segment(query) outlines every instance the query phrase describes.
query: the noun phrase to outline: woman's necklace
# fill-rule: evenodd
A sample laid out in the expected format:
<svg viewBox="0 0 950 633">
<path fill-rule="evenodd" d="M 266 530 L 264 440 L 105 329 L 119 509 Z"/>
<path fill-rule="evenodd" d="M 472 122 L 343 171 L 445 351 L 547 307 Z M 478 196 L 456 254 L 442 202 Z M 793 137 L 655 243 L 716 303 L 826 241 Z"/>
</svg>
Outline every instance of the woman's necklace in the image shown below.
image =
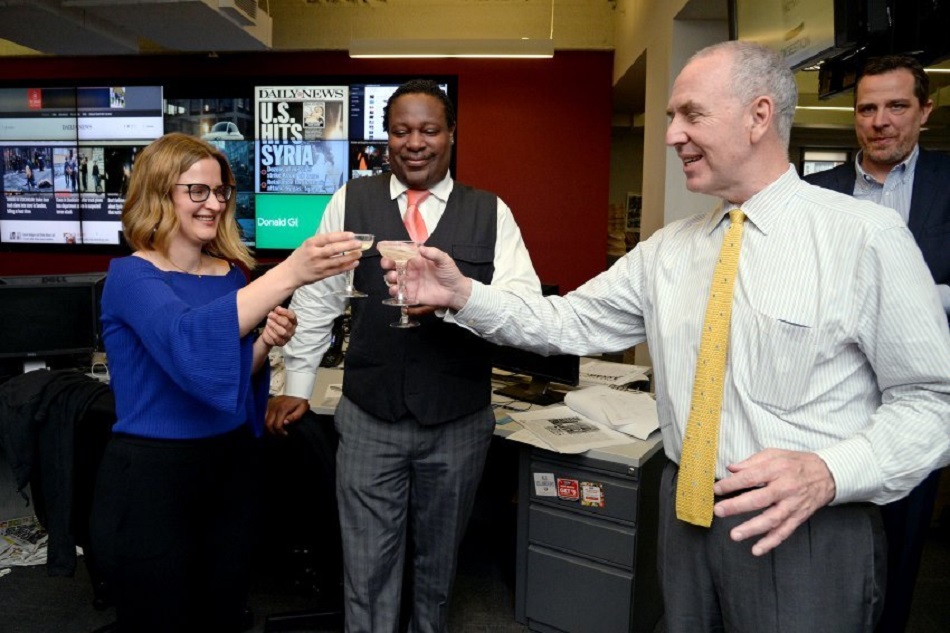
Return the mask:
<svg viewBox="0 0 950 633">
<path fill-rule="evenodd" d="M 184 273 L 191 275 L 195 275 L 199 278 L 203 277 L 200 271 L 201 271 L 203 267 L 204 263 L 204 258 L 203 253 L 199 260 L 198 264 L 193 270 L 189 271 L 175 263 L 170 257 L 166 255 L 161 255 L 165 260 L 175 268 Z"/>
</svg>

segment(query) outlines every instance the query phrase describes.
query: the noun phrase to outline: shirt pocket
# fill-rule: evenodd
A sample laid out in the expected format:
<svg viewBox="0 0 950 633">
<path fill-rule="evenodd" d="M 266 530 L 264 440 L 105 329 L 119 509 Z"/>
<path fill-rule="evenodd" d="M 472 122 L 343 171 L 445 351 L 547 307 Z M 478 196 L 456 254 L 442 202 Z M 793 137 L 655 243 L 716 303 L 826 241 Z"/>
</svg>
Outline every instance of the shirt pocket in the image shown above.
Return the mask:
<svg viewBox="0 0 950 633">
<path fill-rule="evenodd" d="M 816 359 L 818 335 L 815 328 L 808 324 L 799 323 L 759 312 L 754 312 L 749 342 L 751 361 L 748 392 L 752 400 L 766 407 L 782 411 L 792 410 L 803 403 Z"/>
</svg>

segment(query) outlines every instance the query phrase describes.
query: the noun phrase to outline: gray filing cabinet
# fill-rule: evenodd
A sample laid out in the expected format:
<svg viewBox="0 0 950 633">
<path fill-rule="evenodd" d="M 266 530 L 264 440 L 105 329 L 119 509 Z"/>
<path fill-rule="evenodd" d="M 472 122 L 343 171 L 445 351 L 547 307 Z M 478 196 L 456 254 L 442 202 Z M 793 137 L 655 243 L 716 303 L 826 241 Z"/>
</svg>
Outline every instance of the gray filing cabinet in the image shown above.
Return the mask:
<svg viewBox="0 0 950 633">
<path fill-rule="evenodd" d="M 656 569 L 656 548 L 659 477 L 666 460 L 657 438 L 630 449 L 614 451 L 610 449 L 593 450 L 581 455 L 566 455 L 526 446 L 520 452 L 516 593 L 516 620 L 534 631 L 578 633 L 652 632 L 663 611 Z M 546 483 L 553 481 L 556 489 L 553 496 Z"/>
</svg>

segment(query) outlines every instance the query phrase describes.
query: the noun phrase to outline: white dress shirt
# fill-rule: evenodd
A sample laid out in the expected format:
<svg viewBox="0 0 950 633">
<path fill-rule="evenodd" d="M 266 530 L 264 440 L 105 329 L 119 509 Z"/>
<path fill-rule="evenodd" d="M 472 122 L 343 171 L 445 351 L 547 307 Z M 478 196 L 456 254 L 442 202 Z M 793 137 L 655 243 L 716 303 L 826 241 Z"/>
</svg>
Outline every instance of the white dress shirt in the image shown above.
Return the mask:
<svg viewBox="0 0 950 633">
<path fill-rule="evenodd" d="M 286 372 L 285 394 L 309 399 L 320 362 L 330 343 L 332 321 L 345 310 L 347 298 L 333 294 L 343 291 L 346 284 L 345 275 L 337 275 L 300 288 L 295 292 L 291 305 L 298 315 L 298 326 L 294 336 L 283 348 Z M 498 197 L 497 206 L 497 221 L 492 286 L 507 289 L 519 294 L 541 295 L 540 281 L 534 269 L 519 228 L 509 207 Z M 432 193 L 418 206 L 429 233 L 434 233 L 455 183 L 448 173 L 443 180 L 428 190 Z M 317 233 L 342 231 L 344 225 L 346 190 L 345 185 L 331 197 Z M 390 178 L 390 196 L 398 202 L 401 214 L 405 215 L 407 204 L 407 186 L 395 177 Z M 356 301 L 375 300 L 370 298 L 356 299 Z"/>
<path fill-rule="evenodd" d="M 747 216 L 736 282 L 716 478 L 728 475 L 726 467 L 768 447 L 815 452 L 827 463 L 837 486 L 836 502 L 867 501 L 882 504 L 902 497 L 932 470 L 950 462 L 950 337 L 932 278 L 907 227 L 894 211 L 804 183 L 792 168 L 741 206 Z M 646 340 L 653 358 L 661 430 L 667 455 L 678 464 L 687 419 L 706 300 L 730 205 L 722 204 L 717 210 L 667 225 L 602 274 L 565 297 L 530 298 L 502 292 L 474 283 L 469 302 L 454 318 L 494 342 L 530 347 L 545 353 L 589 353 L 621 350 Z"/>
</svg>

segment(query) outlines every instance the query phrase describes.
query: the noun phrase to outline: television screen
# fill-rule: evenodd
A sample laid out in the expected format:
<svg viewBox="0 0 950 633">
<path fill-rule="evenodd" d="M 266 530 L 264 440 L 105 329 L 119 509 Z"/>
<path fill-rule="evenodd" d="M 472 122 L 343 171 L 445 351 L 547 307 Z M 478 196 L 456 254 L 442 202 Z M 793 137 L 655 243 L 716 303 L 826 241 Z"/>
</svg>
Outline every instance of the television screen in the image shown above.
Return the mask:
<svg viewBox="0 0 950 633">
<path fill-rule="evenodd" d="M 255 182 L 256 162 L 254 138 L 254 120 L 253 101 L 249 94 L 242 96 L 236 91 L 229 90 L 224 96 L 185 96 L 169 95 L 164 102 L 164 132 L 179 132 L 200 137 L 215 146 L 226 155 L 235 178 L 236 192 L 236 216 L 242 241 L 250 247 L 254 247 L 256 234 L 255 215 Z M 202 95 L 200 90 L 194 94 Z"/>
<path fill-rule="evenodd" d="M 0 146 L 3 189 L 0 199 L 0 246 L 15 249 L 122 245 L 121 212 L 137 154 L 150 142 L 166 132 L 176 131 L 201 137 L 222 150 L 229 159 L 236 181 L 237 222 L 243 242 L 259 251 L 293 249 L 316 231 L 331 195 L 350 179 L 389 172 L 387 136 L 382 126 L 383 107 L 395 89 L 409 77 L 386 77 L 384 81 L 370 82 L 368 77 L 335 77 L 331 80 L 269 86 L 256 77 L 210 86 L 205 82 L 171 80 L 160 86 L 0 87 Z M 454 98 L 455 79 L 439 76 L 439 85 Z"/>
<path fill-rule="evenodd" d="M 316 231 L 330 195 L 348 180 L 347 162 L 349 86 L 298 85 L 294 86 L 259 86 L 255 88 L 255 129 L 257 133 L 257 160 L 255 202 L 257 247 L 267 249 L 284 249 L 295 248 Z"/>
<path fill-rule="evenodd" d="M 350 179 L 390 172 L 388 150 L 388 134 L 383 126 L 384 110 L 389 99 L 398 87 L 400 83 L 360 83 L 350 85 L 349 127 L 350 131 L 349 165 Z M 449 94 L 449 83 L 439 83 L 442 90 Z"/>
<path fill-rule="evenodd" d="M 397 89 L 399 84 L 389 83 L 387 84 L 356 84 L 351 86 L 350 99 L 350 121 L 351 139 L 355 141 L 387 141 L 388 135 L 383 126 L 383 119 L 384 109 L 392 93 Z"/>
<path fill-rule="evenodd" d="M 0 242 L 18 244 L 120 244 L 120 214 L 136 154 L 149 142 L 162 134 L 162 88 L 158 86 L 47 88 L 0 88 L 0 146 L 3 156 L 2 164 L 3 190 L 0 199 Z"/>
<path fill-rule="evenodd" d="M 162 86 L 111 86 L 109 87 L 78 87 L 77 92 L 77 131 L 79 141 L 107 141 L 152 140 L 163 134 Z"/>
</svg>

